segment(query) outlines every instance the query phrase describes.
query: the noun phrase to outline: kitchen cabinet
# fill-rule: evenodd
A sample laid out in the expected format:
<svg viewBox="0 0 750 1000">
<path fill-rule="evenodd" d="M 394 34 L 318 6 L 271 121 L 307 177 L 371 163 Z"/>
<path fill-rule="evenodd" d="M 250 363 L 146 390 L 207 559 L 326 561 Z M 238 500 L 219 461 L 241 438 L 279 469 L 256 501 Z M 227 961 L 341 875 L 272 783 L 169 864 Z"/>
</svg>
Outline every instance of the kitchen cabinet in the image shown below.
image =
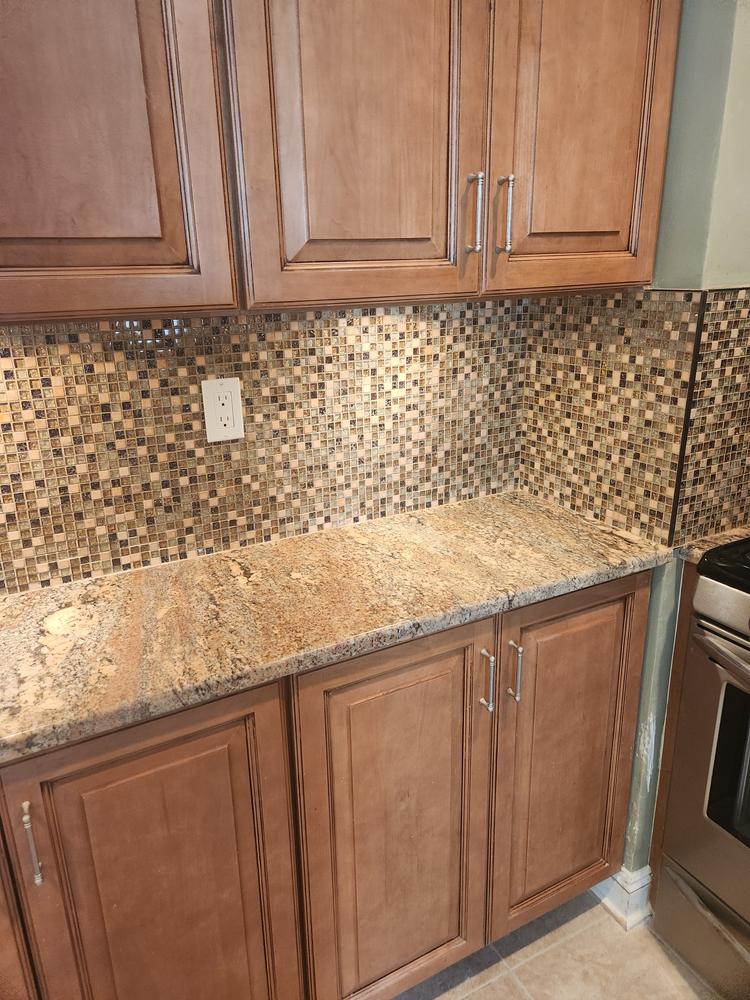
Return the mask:
<svg viewBox="0 0 750 1000">
<path fill-rule="evenodd" d="M 605 0 L 594 6 L 582 0 L 376 0 L 111 0 L 40 0 L 3 11 L 0 133 L 14 136 L 0 161 L 0 320 L 225 310 L 253 306 L 464 298 L 486 293 L 648 282 L 652 277 L 678 28 L 679 0 Z"/>
<path fill-rule="evenodd" d="M 223 1000 L 332 1000 L 347 997 L 387 1000 L 617 871 L 621 865 L 650 578 L 642 573 L 384 649 L 163 718 L 8 765 L 1 770 L 3 823 L 16 890 L 11 889 L 0 860 L 0 932 L 3 928 L 0 971 L 13 985 L 12 1000 L 34 998 L 15 898 L 16 892 L 39 988 L 45 1000 L 198 1000 L 219 995 Z"/>
<path fill-rule="evenodd" d="M 511 0 L 496 5 L 491 90 L 491 137 L 487 183 L 489 213 L 486 262 L 486 288 L 490 291 L 648 282 L 652 279 L 666 149 L 679 18 L 680 0 L 603 0 L 595 5 L 585 0 Z"/>
<path fill-rule="evenodd" d="M 255 299 L 265 304 L 397 299 L 582 286 L 647 283 L 652 277 L 665 157 L 679 17 L 679 0 L 606 0 L 595 6 L 583 0 L 512 0 L 502 3 L 452 0 L 322 0 L 314 5 L 296 0 L 249 0 L 235 4 L 229 32 L 231 59 L 236 63 L 237 131 L 243 156 L 238 186 L 244 203 Z M 484 143 L 489 103 L 489 147 Z"/>
<path fill-rule="evenodd" d="M 17 909 L 2 841 L 0 838 L 0 997 L 4 1000 L 36 1000 L 36 993 L 26 949 L 23 931 Z"/>
<path fill-rule="evenodd" d="M 492 716 L 479 699 L 487 699 L 495 628 L 491 619 L 404 644 L 300 677 L 294 681 L 299 762 L 304 884 L 310 940 L 311 996 L 320 1000 L 348 997 L 389 998 L 485 944 L 487 842 Z"/>
<path fill-rule="evenodd" d="M 316 0 L 244 0 L 234 3 L 229 25 L 229 52 L 236 62 L 237 128 L 243 154 L 238 188 L 244 198 L 255 301 L 262 303 L 295 303 L 467 295 L 480 291 L 480 254 L 472 249 L 477 245 L 477 217 L 481 227 L 484 181 L 475 177 L 483 169 L 489 24 L 488 0 Z"/>
<path fill-rule="evenodd" d="M 300 998 L 300 967 L 288 765 L 284 709 L 276 684 L 14 765 L 1 772 L 15 870 L 44 1000 L 142 1000 L 149 997 L 171 1000 Z"/>
<path fill-rule="evenodd" d="M 0 320 L 25 317 L 92 316 L 115 313 L 230 308 L 236 303 L 225 186 L 211 0 L 52 0 L 30 2 L 3 4 L 0 73 L 0 133 L 7 138 L 0 161 Z"/>
<path fill-rule="evenodd" d="M 494 816 L 491 937 L 498 938 L 619 870 L 622 858 L 649 593 L 649 574 L 644 573 L 504 614 L 502 621 Z"/>
</svg>

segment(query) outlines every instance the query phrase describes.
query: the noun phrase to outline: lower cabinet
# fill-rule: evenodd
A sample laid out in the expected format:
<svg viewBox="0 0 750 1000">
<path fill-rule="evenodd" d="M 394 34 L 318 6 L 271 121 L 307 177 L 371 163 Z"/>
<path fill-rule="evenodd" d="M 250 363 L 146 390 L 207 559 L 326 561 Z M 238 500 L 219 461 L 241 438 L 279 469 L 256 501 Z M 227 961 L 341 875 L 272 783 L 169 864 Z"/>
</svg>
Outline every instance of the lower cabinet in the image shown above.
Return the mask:
<svg viewBox="0 0 750 1000">
<path fill-rule="evenodd" d="M 2 774 L 10 838 L 30 939 L 45 1000 L 256 1000 L 300 997 L 300 968 L 288 761 L 283 703 L 275 685 L 8 767 Z"/>
<path fill-rule="evenodd" d="M 0 770 L 6 838 L 26 935 L 21 928 L 9 879 L 0 883 L 0 996 L 5 1000 L 34 1000 L 34 987 L 25 956 L 26 936 L 42 1000 L 387 1000 L 617 871 L 622 857 L 649 588 L 649 574 L 643 573 L 419 639 L 12 765 Z"/>
<path fill-rule="evenodd" d="M 494 652 L 495 622 L 488 620 L 438 634 L 302 676 L 295 682 L 305 889 L 309 922 L 311 995 L 318 1000 L 346 997 L 389 998 L 484 945 L 485 939 L 486 891 L 492 716 L 479 699 L 488 699 L 490 656 Z"/>
<path fill-rule="evenodd" d="M 622 859 L 649 592 L 649 574 L 643 573 L 508 613 L 502 617 L 500 685 L 497 738 L 490 939 L 498 938 L 619 870 Z"/>
<path fill-rule="evenodd" d="M 1 838 L 0 839 L 0 999 L 5 1000 L 36 1000 L 36 993 L 27 954 L 21 922 L 17 910 L 15 900 Z"/>
</svg>

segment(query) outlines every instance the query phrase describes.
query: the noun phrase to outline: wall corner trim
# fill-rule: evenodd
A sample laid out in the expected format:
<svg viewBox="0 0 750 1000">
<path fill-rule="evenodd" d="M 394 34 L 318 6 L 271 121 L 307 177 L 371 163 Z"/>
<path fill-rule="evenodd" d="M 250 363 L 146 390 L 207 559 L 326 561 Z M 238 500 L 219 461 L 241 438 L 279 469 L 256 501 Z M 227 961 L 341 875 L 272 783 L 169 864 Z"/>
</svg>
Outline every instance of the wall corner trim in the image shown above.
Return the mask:
<svg viewBox="0 0 750 1000">
<path fill-rule="evenodd" d="M 623 867 L 613 876 L 594 886 L 592 890 L 610 914 L 628 931 L 639 925 L 651 916 L 652 911 L 649 901 L 649 890 L 652 876 L 649 864 L 635 871 Z"/>
</svg>

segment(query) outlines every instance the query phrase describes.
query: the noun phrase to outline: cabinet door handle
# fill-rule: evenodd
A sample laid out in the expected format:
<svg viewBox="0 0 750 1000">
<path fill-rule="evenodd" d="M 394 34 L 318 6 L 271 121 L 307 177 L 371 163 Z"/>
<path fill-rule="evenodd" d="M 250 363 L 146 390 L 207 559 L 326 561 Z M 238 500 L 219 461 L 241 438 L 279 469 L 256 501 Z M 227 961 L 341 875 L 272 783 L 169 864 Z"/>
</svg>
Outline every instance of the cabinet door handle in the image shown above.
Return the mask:
<svg viewBox="0 0 750 1000">
<path fill-rule="evenodd" d="M 482 249 L 482 222 L 484 191 L 485 174 L 481 171 L 467 175 L 467 180 L 469 183 L 476 182 L 477 188 L 475 226 L 475 241 L 473 245 L 466 245 L 464 250 L 468 253 L 481 253 Z"/>
<path fill-rule="evenodd" d="M 490 654 L 484 647 L 480 652 L 480 656 L 488 660 L 489 676 L 489 698 L 485 699 L 484 697 L 480 698 L 480 704 L 484 706 L 490 714 L 494 711 L 495 703 L 495 670 L 496 660 L 494 655 Z"/>
<path fill-rule="evenodd" d="M 516 667 L 515 690 L 511 687 L 507 688 L 507 693 L 518 703 L 521 699 L 521 693 L 524 650 L 522 646 L 510 639 L 509 644 L 516 652 Z"/>
<path fill-rule="evenodd" d="M 33 872 L 33 881 L 36 886 L 41 886 L 43 882 L 42 867 L 39 861 L 32 826 L 31 809 L 31 805 L 29 801 L 22 802 L 22 821 L 27 837 Z"/>
<path fill-rule="evenodd" d="M 506 214 L 506 239 L 505 246 L 495 245 L 495 253 L 499 254 L 503 252 L 510 254 L 512 250 L 512 227 L 513 205 L 513 195 L 515 179 L 515 174 L 509 174 L 511 175 L 499 177 L 497 182 L 499 186 L 507 182 L 508 186 Z"/>
</svg>

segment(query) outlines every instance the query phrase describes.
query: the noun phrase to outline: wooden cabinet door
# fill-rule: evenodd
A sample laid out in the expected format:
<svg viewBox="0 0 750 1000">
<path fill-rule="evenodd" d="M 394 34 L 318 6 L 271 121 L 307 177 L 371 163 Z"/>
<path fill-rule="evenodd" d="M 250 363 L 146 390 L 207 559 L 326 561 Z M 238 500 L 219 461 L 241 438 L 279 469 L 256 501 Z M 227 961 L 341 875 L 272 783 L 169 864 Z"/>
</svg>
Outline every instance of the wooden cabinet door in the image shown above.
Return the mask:
<svg viewBox="0 0 750 1000">
<path fill-rule="evenodd" d="M 277 1000 L 299 1000 L 299 967 L 288 769 L 281 700 L 276 684 L 234 698 L 7 767 L 2 776 L 18 881 L 45 1000 Z M 28 801 L 42 881 L 35 885 L 31 853 L 22 821 L 23 803 Z"/>
<path fill-rule="evenodd" d="M 28 959 L 24 937 L 9 876 L 2 839 L 0 836 L 0 999 L 5 1000 L 35 1000 L 37 995 L 35 989 Z"/>
<path fill-rule="evenodd" d="M 212 0 L 37 0 L 2 4 L 0 68 L 0 134 L 5 137 L 0 165 L 0 319 L 110 314 L 127 310 L 165 311 L 231 306 L 235 299 L 221 147 L 213 45 Z"/>
<path fill-rule="evenodd" d="M 509 0 L 496 5 L 492 86 L 491 149 L 488 182 L 489 216 L 486 286 L 490 291 L 649 282 L 652 276 L 665 159 L 680 6 L 677 0 Z M 510 174 L 514 175 L 510 251 L 505 252 Z"/>
<path fill-rule="evenodd" d="M 488 687 L 488 661 L 481 651 L 493 652 L 494 624 L 489 620 L 425 638 L 300 677 L 296 682 L 303 827 L 303 862 L 309 920 L 312 996 L 318 1000 L 347 997 L 388 998 L 482 946 L 485 940 L 488 809 L 492 715 L 479 703 Z"/>
<path fill-rule="evenodd" d="M 234 0 L 229 21 L 229 49 L 236 61 L 238 112 L 236 121 L 244 163 L 239 186 L 246 203 L 255 301 L 262 303 L 303 303 L 452 295 L 479 291 L 480 254 L 465 250 L 474 243 L 478 185 L 466 177 L 482 169 L 489 32 L 488 0 L 264 0 Z"/>
<path fill-rule="evenodd" d="M 622 858 L 649 591 L 649 574 L 641 574 L 508 613 L 502 618 L 501 659 L 493 868 L 492 937 L 498 938 L 619 870 Z M 513 642 L 524 649 L 520 685 L 517 689 L 518 652 Z M 520 700 L 510 697 L 507 689 L 520 690 Z"/>
</svg>

